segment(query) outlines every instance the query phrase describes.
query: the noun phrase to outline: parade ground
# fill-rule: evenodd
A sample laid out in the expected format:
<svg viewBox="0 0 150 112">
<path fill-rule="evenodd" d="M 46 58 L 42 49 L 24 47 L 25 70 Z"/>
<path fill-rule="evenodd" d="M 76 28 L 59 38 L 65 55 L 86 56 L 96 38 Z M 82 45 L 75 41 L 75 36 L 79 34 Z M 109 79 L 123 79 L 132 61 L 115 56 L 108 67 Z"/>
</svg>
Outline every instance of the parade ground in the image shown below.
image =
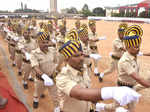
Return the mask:
<svg viewBox="0 0 150 112">
<path fill-rule="evenodd" d="M 32 108 L 33 98 L 34 84 L 33 82 L 29 82 L 29 88 L 28 90 L 24 90 L 22 84 L 22 76 L 18 76 L 16 67 L 12 67 L 10 59 L 10 56 L 8 52 L 8 45 L 1 35 L 0 36 L 0 69 L 6 76 L 9 82 L 17 96 L 25 105 L 28 109 L 29 111 L 34 112 L 52 112 L 53 106 L 50 95 L 49 97 L 48 95 L 48 91 L 44 91 L 46 96 L 42 99 L 40 100 L 38 109 L 34 109 Z M 98 20 L 100 21 L 96 21 L 96 29 L 99 37 L 102 36 L 106 36 L 106 40 L 102 40 L 97 43 L 99 53 L 102 57 L 100 61 L 99 62 L 99 71 L 102 72 L 108 67 L 110 61 L 110 57 L 109 54 L 112 50 L 112 42 L 116 37 L 117 39 L 117 30 L 120 23 L 120 22 L 115 21 L 110 21 Z M 97 77 L 92 74 L 91 75 L 92 83 L 92 87 L 95 88 L 100 88 L 108 86 L 116 86 L 117 72 L 118 71 L 114 71 L 113 73 L 108 75 L 104 77 L 103 82 L 99 82 Z M 137 24 L 141 26 L 143 30 L 142 44 L 140 52 L 149 53 L 150 51 L 150 32 L 149 27 L 150 29 L 150 24 L 142 23 L 128 23 L 128 25 Z M 150 112 L 150 89 L 145 89 L 139 92 L 143 95 L 142 96 L 139 102 L 136 107 L 136 112 Z M 138 61 L 140 65 L 140 76 L 142 77 L 150 80 L 150 57 L 138 56 Z M 72 19 L 67 19 L 67 29 L 70 29 L 74 27 L 74 24 L 76 20 Z M 88 20 L 81 20 L 81 23 L 87 23 L 88 25 Z M 109 103 L 113 101 L 108 101 L 105 103 Z"/>
</svg>

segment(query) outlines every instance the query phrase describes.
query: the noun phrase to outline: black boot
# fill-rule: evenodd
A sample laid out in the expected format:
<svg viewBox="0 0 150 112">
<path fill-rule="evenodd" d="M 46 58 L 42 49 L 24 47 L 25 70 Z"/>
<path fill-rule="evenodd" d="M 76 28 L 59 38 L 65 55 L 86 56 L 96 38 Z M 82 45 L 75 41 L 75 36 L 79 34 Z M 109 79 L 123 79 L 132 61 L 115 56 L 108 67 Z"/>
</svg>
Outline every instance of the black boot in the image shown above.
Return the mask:
<svg viewBox="0 0 150 112">
<path fill-rule="evenodd" d="M 22 72 L 19 71 L 18 74 L 20 77 L 22 74 Z"/>
<path fill-rule="evenodd" d="M 34 78 L 29 78 L 28 80 L 32 82 L 34 82 Z"/>
<path fill-rule="evenodd" d="M 28 84 L 23 84 L 24 89 L 28 89 Z"/>
<path fill-rule="evenodd" d="M 95 112 L 94 109 L 90 109 L 90 112 Z"/>
<path fill-rule="evenodd" d="M 41 94 L 40 97 L 41 98 L 45 98 L 45 94 Z"/>
<path fill-rule="evenodd" d="M 33 108 L 36 109 L 38 108 L 39 103 L 38 102 L 34 102 L 33 100 Z"/>
<path fill-rule="evenodd" d="M 95 76 L 99 76 L 101 74 L 99 73 L 95 73 L 94 72 Z"/>
<path fill-rule="evenodd" d="M 17 65 L 13 63 L 12 66 L 15 67 Z"/>
<path fill-rule="evenodd" d="M 99 82 L 103 82 L 103 77 L 102 79 L 99 75 Z"/>
</svg>

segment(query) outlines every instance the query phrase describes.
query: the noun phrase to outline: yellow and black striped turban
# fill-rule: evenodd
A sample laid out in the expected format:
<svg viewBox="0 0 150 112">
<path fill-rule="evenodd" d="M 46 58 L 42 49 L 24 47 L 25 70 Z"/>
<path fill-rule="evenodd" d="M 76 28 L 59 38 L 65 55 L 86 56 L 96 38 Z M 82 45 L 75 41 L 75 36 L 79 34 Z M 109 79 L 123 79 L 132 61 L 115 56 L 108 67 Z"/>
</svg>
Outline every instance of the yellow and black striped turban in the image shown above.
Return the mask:
<svg viewBox="0 0 150 112">
<path fill-rule="evenodd" d="M 45 24 L 44 23 L 42 27 L 46 33 L 47 31 L 48 33 L 48 26 Z"/>
<path fill-rule="evenodd" d="M 70 40 L 80 41 L 79 40 L 79 38 L 78 33 L 76 29 L 72 29 L 67 35 L 65 38 L 65 42 L 69 41 Z"/>
<path fill-rule="evenodd" d="M 79 30 L 78 33 L 80 38 L 83 38 L 88 35 L 88 28 L 86 24 L 83 24 Z"/>
<path fill-rule="evenodd" d="M 48 22 L 48 25 L 53 25 L 53 23 L 50 19 Z"/>
<path fill-rule="evenodd" d="M 59 50 L 60 53 L 64 55 L 65 58 L 68 58 L 76 54 L 77 52 L 82 51 L 82 47 L 80 43 L 78 42 L 80 41 L 73 41 L 69 40 L 71 41 L 67 41 Z"/>
<path fill-rule="evenodd" d="M 125 32 L 125 31 L 128 27 L 129 26 L 125 23 L 121 23 L 119 26 L 118 32 Z"/>
<path fill-rule="evenodd" d="M 133 25 L 129 27 L 128 27 L 125 32 L 124 36 L 124 40 L 123 38 L 126 47 L 128 48 L 133 47 L 139 47 L 141 43 L 142 39 L 141 38 L 143 34 L 143 31 L 141 27 L 137 25 Z"/>
<path fill-rule="evenodd" d="M 95 25 L 96 21 L 94 20 L 89 20 L 89 26 Z"/>
<path fill-rule="evenodd" d="M 38 40 L 49 40 L 49 36 L 48 33 L 44 32 L 39 32 L 38 35 Z"/>
</svg>

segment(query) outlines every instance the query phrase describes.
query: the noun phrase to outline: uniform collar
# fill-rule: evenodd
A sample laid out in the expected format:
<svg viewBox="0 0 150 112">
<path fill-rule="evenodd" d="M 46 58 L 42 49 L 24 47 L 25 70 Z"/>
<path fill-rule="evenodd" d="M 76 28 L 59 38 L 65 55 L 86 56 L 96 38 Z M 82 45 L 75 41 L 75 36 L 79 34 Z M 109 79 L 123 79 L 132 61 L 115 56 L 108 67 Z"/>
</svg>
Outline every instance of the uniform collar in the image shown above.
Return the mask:
<svg viewBox="0 0 150 112">
<path fill-rule="evenodd" d="M 82 74 L 81 72 L 75 69 L 68 64 L 67 63 L 67 68 L 70 70 L 73 75 L 77 75 Z"/>
</svg>

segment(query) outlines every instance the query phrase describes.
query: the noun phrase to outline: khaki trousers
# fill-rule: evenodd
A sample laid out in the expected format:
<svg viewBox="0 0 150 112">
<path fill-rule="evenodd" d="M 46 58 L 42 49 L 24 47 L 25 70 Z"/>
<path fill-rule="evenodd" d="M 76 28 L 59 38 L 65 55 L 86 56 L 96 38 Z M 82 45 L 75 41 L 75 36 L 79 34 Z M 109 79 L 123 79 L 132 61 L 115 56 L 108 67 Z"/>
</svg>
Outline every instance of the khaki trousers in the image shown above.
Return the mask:
<svg viewBox="0 0 150 112">
<path fill-rule="evenodd" d="M 58 101 L 57 90 L 56 85 L 50 86 L 52 87 L 48 86 L 45 86 L 43 81 L 36 79 L 34 85 L 35 83 L 34 87 L 35 85 L 34 96 L 34 97 L 39 99 L 40 95 L 43 94 L 43 93 L 47 88 L 50 96 L 51 96 L 54 106 L 55 107 L 53 108 L 58 107 Z"/>
<path fill-rule="evenodd" d="M 23 69 L 23 81 L 27 82 L 29 76 L 31 72 L 32 68 L 30 63 L 27 63 L 23 62 L 22 71 Z"/>
<path fill-rule="evenodd" d="M 111 57 L 111 61 L 109 65 L 109 68 L 104 71 L 104 75 L 110 74 L 111 73 L 112 73 L 116 68 L 118 72 L 118 61 L 120 61 L 112 58 Z"/>
<path fill-rule="evenodd" d="M 22 54 L 20 53 L 16 53 L 16 61 L 18 69 L 20 70 L 22 66 Z"/>
<path fill-rule="evenodd" d="M 15 47 L 14 47 L 10 45 L 8 45 L 8 50 L 10 54 L 10 58 L 13 62 L 15 59 Z"/>
</svg>

